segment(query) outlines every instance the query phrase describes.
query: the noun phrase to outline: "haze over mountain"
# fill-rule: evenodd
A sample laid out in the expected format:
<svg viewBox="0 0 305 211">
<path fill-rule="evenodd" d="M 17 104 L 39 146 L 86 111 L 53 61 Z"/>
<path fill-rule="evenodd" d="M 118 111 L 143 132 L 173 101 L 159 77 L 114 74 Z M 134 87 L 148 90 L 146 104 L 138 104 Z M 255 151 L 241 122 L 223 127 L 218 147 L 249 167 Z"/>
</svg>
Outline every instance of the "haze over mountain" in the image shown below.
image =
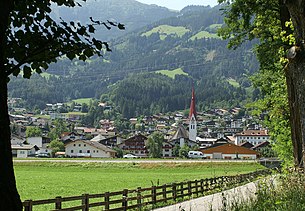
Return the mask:
<svg viewBox="0 0 305 211">
<path fill-rule="evenodd" d="M 89 17 L 91 17 L 95 20 L 104 21 L 110 20 L 111 21 L 123 23 L 125 25 L 126 29 L 123 31 L 116 29 L 109 30 L 104 27 L 100 27 L 96 32 L 97 38 L 107 41 L 116 37 L 122 36 L 127 33 L 135 30 L 154 22 L 164 18 L 177 15 L 178 12 L 172 11 L 166 8 L 155 5 L 150 5 L 144 4 L 134 0 L 89 0 L 83 3 L 82 2 L 82 7 L 76 7 L 72 9 L 64 7 L 55 7 L 53 13 L 55 17 L 59 20 L 60 17 L 68 21 L 72 20 L 79 21 L 82 23 L 86 23 L 90 21 Z"/>
<path fill-rule="evenodd" d="M 200 6 L 189 6 L 177 13 L 173 13 L 163 8 L 146 5 L 147 10 L 162 9 L 168 17 L 160 19 L 110 42 L 112 53 L 105 53 L 104 58 L 96 58 L 87 62 L 71 61 L 63 59 L 50 67 L 47 73 L 29 80 L 18 78 L 10 82 L 10 96 L 24 98 L 29 106 L 37 106 L 42 107 L 47 103 L 64 102 L 77 98 L 92 97 L 99 98 L 103 94 L 103 100 L 111 100 L 126 117 L 137 115 L 178 110 L 188 108 L 190 100 L 190 93 L 192 82 L 195 86 L 199 110 L 212 106 L 228 106 L 239 105 L 251 98 L 258 97 L 254 94 L 246 75 L 250 75 L 259 68 L 256 59 L 251 50 L 251 43 L 242 46 L 236 51 L 228 50 L 226 41 L 221 40 L 216 33 L 217 29 L 222 26 L 223 22 L 219 6 L 213 8 Z M 115 1 L 108 1 L 109 8 L 115 8 L 123 5 Z M 130 8 L 138 6 L 138 2 L 128 0 Z M 134 18 L 135 26 L 139 26 L 143 21 Z M 135 10 L 131 10 L 124 15 L 128 18 Z M 39 84 L 39 90 L 34 88 Z M 27 90 L 33 90 L 30 94 Z M 115 16 L 116 9 L 113 10 Z"/>
</svg>

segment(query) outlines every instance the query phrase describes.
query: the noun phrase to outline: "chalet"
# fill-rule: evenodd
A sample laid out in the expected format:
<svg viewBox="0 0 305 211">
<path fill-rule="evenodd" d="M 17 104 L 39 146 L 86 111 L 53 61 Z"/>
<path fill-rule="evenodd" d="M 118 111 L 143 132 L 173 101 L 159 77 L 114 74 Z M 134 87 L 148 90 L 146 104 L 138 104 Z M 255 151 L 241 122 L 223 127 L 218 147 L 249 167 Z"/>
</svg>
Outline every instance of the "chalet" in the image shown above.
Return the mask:
<svg viewBox="0 0 305 211">
<path fill-rule="evenodd" d="M 148 157 L 148 151 L 146 147 L 147 143 L 147 137 L 141 134 L 139 134 L 122 141 L 122 143 L 118 145 L 118 147 L 127 152 L 135 155 L 139 157 Z"/>
<path fill-rule="evenodd" d="M 173 152 L 172 150 L 174 146 L 170 143 L 165 141 L 162 143 L 162 157 L 173 157 Z"/>
<path fill-rule="evenodd" d="M 226 143 L 228 144 L 224 144 L 216 146 L 212 146 L 208 148 L 199 150 L 204 154 L 204 156 L 208 159 L 255 159 L 258 157 L 259 153 L 253 150 L 243 147 L 230 143 Z"/>
<path fill-rule="evenodd" d="M 106 137 L 100 134 L 96 136 L 92 139 L 89 141 L 92 141 L 100 143 L 110 148 L 116 147 L 118 144 L 122 143 L 122 139 L 119 137 L 118 136 Z"/>
<path fill-rule="evenodd" d="M 82 135 L 75 132 L 64 132 L 60 135 L 60 139 L 63 141 L 65 141 L 69 139 L 72 140 L 78 139 L 82 139 L 83 137 Z"/>
<path fill-rule="evenodd" d="M 37 146 L 40 149 L 35 153 L 46 153 L 50 154 L 52 150 L 48 147 L 49 144 L 51 140 L 49 139 L 51 138 L 43 137 L 39 136 L 41 137 L 28 137 L 26 141 L 28 144 Z"/>
<path fill-rule="evenodd" d="M 12 151 L 13 158 L 14 157 L 21 158 L 34 157 L 36 153 L 39 149 L 36 145 L 20 144 L 22 145 L 11 145 Z"/>
<path fill-rule="evenodd" d="M 248 142 L 255 146 L 256 145 L 269 140 L 270 136 L 268 134 L 267 130 L 247 130 L 236 134 L 235 143 L 236 145 L 240 145 L 241 143 Z"/>
<path fill-rule="evenodd" d="M 70 140 L 72 141 L 66 143 L 65 146 L 65 155 L 71 157 L 84 157 L 103 158 L 114 158 L 117 152 L 113 150 L 104 145 L 97 142 L 85 140 Z"/>
<path fill-rule="evenodd" d="M 14 145 L 20 145 L 25 143 L 26 141 L 26 139 L 22 137 L 18 136 L 12 134 L 11 137 L 11 144 Z"/>
<path fill-rule="evenodd" d="M 189 140 L 189 134 L 187 130 L 181 125 L 180 125 L 173 136 L 170 138 L 169 143 L 171 143 L 173 146 L 178 145 L 181 147 L 182 147 L 186 144 L 190 147 L 196 146 L 198 144 L 195 141 Z"/>
</svg>

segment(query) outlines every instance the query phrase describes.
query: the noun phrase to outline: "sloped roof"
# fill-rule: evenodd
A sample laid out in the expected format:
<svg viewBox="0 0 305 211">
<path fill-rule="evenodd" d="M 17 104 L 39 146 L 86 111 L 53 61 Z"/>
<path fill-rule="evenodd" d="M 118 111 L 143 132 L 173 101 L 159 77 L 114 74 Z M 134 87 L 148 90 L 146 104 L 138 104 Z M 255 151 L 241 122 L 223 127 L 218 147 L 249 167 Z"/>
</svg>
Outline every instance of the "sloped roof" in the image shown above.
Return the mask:
<svg viewBox="0 0 305 211">
<path fill-rule="evenodd" d="M 103 135 L 99 134 L 98 135 L 91 139 L 90 141 L 98 142 L 105 139 L 105 137 Z"/>
<path fill-rule="evenodd" d="M 195 106 L 196 106 L 195 102 L 196 104 L 195 99 L 195 94 L 194 87 L 192 87 L 192 97 L 190 107 L 189 118 L 190 120 L 193 114 L 196 119 L 196 110 Z"/>
<path fill-rule="evenodd" d="M 243 147 L 233 144 L 229 143 L 214 147 L 213 146 L 209 148 L 199 150 L 202 152 L 208 154 L 218 153 L 227 154 L 254 154 L 258 155 L 259 153 L 253 150 Z"/>
<path fill-rule="evenodd" d="M 240 133 L 237 133 L 236 136 L 269 136 L 268 133 L 268 131 L 266 130 L 247 130 Z"/>
<path fill-rule="evenodd" d="M 248 142 L 245 142 L 240 144 L 238 145 L 244 147 L 248 148 L 252 148 L 254 145 Z"/>
<path fill-rule="evenodd" d="M 270 142 L 268 141 L 264 141 L 266 142 L 263 142 L 252 147 L 251 149 L 255 150 L 261 148 L 265 147 L 270 145 Z"/>
<path fill-rule="evenodd" d="M 176 140 L 182 138 L 188 139 L 189 137 L 188 131 L 181 125 L 180 125 L 177 130 L 173 136 L 170 140 Z"/>
</svg>

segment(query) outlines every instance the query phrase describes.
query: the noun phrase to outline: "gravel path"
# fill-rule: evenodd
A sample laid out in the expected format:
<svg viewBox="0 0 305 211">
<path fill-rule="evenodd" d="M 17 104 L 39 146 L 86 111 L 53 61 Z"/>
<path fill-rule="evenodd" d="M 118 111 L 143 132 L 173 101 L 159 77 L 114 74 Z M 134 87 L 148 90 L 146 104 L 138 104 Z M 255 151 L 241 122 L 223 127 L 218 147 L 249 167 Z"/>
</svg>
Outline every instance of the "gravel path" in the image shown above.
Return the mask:
<svg viewBox="0 0 305 211">
<path fill-rule="evenodd" d="M 153 210 L 156 211 L 210 211 L 227 210 L 229 209 L 224 209 L 224 203 L 228 204 L 236 203 L 254 198 L 257 188 L 257 182 L 251 182 L 251 183 L 231 189 L 218 193 L 194 199 L 165 207 L 156 209 Z"/>
</svg>

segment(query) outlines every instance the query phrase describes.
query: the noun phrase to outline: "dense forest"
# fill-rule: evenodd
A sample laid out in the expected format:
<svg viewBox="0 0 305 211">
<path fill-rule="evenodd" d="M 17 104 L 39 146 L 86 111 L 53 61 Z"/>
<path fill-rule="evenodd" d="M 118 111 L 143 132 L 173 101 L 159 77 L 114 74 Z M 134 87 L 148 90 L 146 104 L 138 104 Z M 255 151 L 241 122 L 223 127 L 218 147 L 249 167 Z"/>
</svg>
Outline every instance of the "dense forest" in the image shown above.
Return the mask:
<svg viewBox="0 0 305 211">
<path fill-rule="evenodd" d="M 114 39 L 110 43 L 113 52 L 105 53 L 104 58 L 96 58 L 87 62 L 73 61 L 63 58 L 58 62 L 50 66 L 49 70 L 41 75 L 37 75 L 30 80 L 25 80 L 20 77 L 12 79 L 9 84 L 10 96 L 23 98 L 29 107 L 37 106 L 43 108 L 46 103 L 64 102 L 74 99 L 88 97 L 99 99 L 102 94 L 106 94 L 119 109 L 125 117 L 129 117 L 142 114 L 171 111 L 188 108 L 190 99 L 190 92 L 193 82 L 195 86 L 198 106 L 201 109 L 214 105 L 229 106 L 238 105 L 251 98 L 257 97 L 248 79 L 259 67 L 255 56 L 251 49 L 254 43 L 248 43 L 243 45 L 236 51 L 227 50 L 227 42 L 219 38 L 216 33 L 217 29 L 222 26 L 223 20 L 219 7 L 188 6 L 178 13 L 169 13 L 171 17 L 163 19 L 132 32 L 120 38 Z M 169 72 L 180 68 L 184 75 L 176 75 L 172 77 L 156 74 L 159 71 L 164 70 Z"/>
</svg>

